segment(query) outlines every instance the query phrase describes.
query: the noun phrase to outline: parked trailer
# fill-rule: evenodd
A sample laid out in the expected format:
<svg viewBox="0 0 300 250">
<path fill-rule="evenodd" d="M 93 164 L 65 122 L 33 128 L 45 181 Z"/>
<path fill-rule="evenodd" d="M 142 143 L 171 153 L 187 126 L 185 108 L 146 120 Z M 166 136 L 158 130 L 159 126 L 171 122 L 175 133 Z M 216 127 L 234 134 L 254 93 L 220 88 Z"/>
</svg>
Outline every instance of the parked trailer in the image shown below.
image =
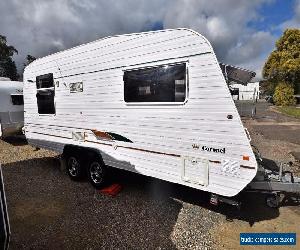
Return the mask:
<svg viewBox="0 0 300 250">
<path fill-rule="evenodd" d="M 228 197 L 236 195 L 248 185 L 256 175 L 258 165 L 245 131 L 213 49 L 208 40 L 197 32 L 187 29 L 166 30 L 122 35 L 109 37 L 38 59 L 25 68 L 24 76 L 25 125 L 24 130 L 29 143 L 40 148 L 45 148 L 62 153 L 66 161 L 67 171 L 71 179 L 78 180 L 86 173 L 92 185 L 97 188 L 103 185 L 107 176 L 109 167 L 119 168 Z"/>
<path fill-rule="evenodd" d="M 0 137 L 5 137 L 13 135 L 20 134 L 24 123 L 23 87 L 23 82 L 12 81 L 8 78 L 0 78 Z"/>
</svg>

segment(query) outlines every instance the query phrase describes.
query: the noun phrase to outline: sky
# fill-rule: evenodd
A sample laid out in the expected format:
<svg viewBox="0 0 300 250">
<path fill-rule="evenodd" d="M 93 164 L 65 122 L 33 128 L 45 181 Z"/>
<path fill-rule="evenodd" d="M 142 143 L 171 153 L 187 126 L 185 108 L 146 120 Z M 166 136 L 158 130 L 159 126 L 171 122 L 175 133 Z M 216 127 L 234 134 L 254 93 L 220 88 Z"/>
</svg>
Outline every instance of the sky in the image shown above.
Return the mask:
<svg viewBox="0 0 300 250">
<path fill-rule="evenodd" d="M 52 0 L 0 0 L 0 34 L 6 36 L 9 44 L 14 46 L 19 52 L 14 58 L 21 74 L 27 53 L 39 58 L 40 57 L 110 35 L 122 34 L 153 30 L 173 28 L 191 28 L 206 36 L 212 44 L 219 61 L 253 70 L 257 73 L 257 78 L 260 78 L 263 65 L 270 52 L 274 49 L 275 42 L 282 34 L 286 28 L 300 28 L 300 0 L 168 0 Z"/>
</svg>

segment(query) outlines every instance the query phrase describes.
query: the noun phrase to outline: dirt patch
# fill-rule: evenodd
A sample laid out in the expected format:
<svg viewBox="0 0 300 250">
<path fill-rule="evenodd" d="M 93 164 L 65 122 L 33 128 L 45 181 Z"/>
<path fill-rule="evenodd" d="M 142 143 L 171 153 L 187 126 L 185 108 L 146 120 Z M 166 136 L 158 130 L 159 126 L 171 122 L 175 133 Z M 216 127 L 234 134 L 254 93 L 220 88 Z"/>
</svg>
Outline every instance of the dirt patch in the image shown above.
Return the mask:
<svg viewBox="0 0 300 250">
<path fill-rule="evenodd" d="M 254 130 L 261 134 L 264 138 L 265 139 L 278 140 L 297 144 L 300 143 L 300 124 L 298 125 L 279 125 L 270 124 L 266 125 L 254 125 Z"/>
<path fill-rule="evenodd" d="M 11 137 L 4 140 L 0 140 L 0 163 L 3 165 L 8 163 L 12 163 L 29 159 L 36 158 L 53 157 L 57 157 L 58 155 L 57 153 L 43 149 L 37 150 L 33 147 L 27 144 L 26 140 L 22 137 Z"/>
<path fill-rule="evenodd" d="M 251 226 L 247 222 L 236 220 L 219 225 L 212 230 L 212 233 L 216 238 L 218 242 L 218 245 L 216 245 L 216 249 L 253 249 L 253 246 L 240 246 L 240 233 L 248 233 L 274 232 L 283 233 L 292 232 L 297 234 L 297 243 L 300 239 L 300 229 L 299 224 L 300 220 L 299 213 L 299 207 L 294 209 L 286 207 L 282 207 L 279 211 L 280 215 L 276 218 L 269 220 L 262 221 Z M 271 249 L 270 246 L 255 246 L 255 249 Z M 286 246 L 276 246 L 276 249 L 286 249 Z M 258 212 L 254 210 L 253 212 Z"/>
<path fill-rule="evenodd" d="M 264 125 L 264 129 L 256 129 L 260 128 L 255 121 L 248 120 L 244 122 L 244 126 L 247 127 L 252 139 L 251 144 L 256 146 L 260 152 L 263 157 L 277 162 L 284 162 L 295 161 L 295 159 L 291 152 L 300 152 L 300 142 L 293 140 L 293 136 L 290 135 L 291 130 L 293 135 L 295 132 L 300 134 L 300 130 L 295 130 L 289 129 L 282 131 L 280 126 L 270 125 Z M 267 130 L 270 126 L 272 129 Z M 300 129 L 300 123 L 298 128 Z M 278 138 L 280 136 L 281 140 Z M 296 135 L 297 137 L 300 135 Z"/>
</svg>

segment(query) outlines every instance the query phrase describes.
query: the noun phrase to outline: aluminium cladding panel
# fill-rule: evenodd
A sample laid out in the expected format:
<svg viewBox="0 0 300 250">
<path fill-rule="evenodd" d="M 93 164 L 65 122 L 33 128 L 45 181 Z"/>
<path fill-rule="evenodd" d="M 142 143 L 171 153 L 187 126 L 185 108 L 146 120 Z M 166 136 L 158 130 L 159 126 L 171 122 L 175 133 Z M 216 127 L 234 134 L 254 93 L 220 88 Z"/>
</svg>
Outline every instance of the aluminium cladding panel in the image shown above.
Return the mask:
<svg viewBox="0 0 300 250">
<path fill-rule="evenodd" d="M 140 33 L 120 36 L 104 39 L 83 45 L 39 59 L 30 64 L 26 70 L 31 71 L 26 74 L 29 79 L 37 74 L 47 74 L 50 70 L 57 77 L 76 74 L 103 70 L 111 68 L 122 67 L 126 67 L 130 65 L 136 65 L 147 62 L 162 60 L 167 60 L 175 58 L 203 53 L 212 52 L 211 46 L 202 36 L 198 36 L 195 32 L 188 30 L 180 29 L 178 30 L 169 30 L 157 32 Z"/>
<path fill-rule="evenodd" d="M 255 159 L 238 114 L 215 56 L 210 46 L 204 38 L 186 30 L 163 31 L 113 37 L 101 40 L 40 59 L 25 69 L 25 85 L 26 135 L 32 143 L 37 143 L 41 147 L 48 140 L 47 147 L 61 152 L 64 142 L 77 143 L 87 146 L 97 147 L 104 154 L 103 158 L 108 164 L 158 178 L 228 196 L 235 195 L 247 185 L 255 175 L 257 166 Z M 138 106 L 126 105 L 123 100 L 123 70 L 138 67 L 144 67 L 175 62 L 188 62 L 188 75 L 189 97 L 186 105 L 168 105 L 160 106 L 142 105 Z M 56 88 L 56 115 L 37 115 L 35 83 L 26 82 L 29 79 L 35 80 L 36 75 L 46 74 L 52 71 L 59 84 Z M 181 156 L 198 157 L 212 161 L 209 165 L 209 182 L 207 186 L 201 186 L 183 181 L 181 174 L 182 162 L 181 157 L 151 153 L 152 150 Z M 130 143 L 116 142 L 117 150 L 112 146 L 92 143 L 72 142 L 72 133 L 79 128 L 89 131 L 90 129 L 118 133 L 134 142 L 129 146 L 149 151 L 138 151 L 125 148 Z M 222 162 L 227 160 L 237 162 L 242 165 L 247 165 L 255 169 L 240 169 L 239 174 L 226 172 L 227 168 Z M 83 92 L 70 94 L 69 83 L 83 81 Z M 211 151 L 203 150 L 203 146 L 210 148 L 225 148 L 225 153 L 215 153 Z M 243 155 L 249 156 L 249 161 L 243 161 Z M 234 115 L 232 120 L 227 119 L 228 114 Z M 102 70 L 92 73 L 88 73 L 95 69 Z M 87 74 L 73 75 L 77 73 L 87 72 Z"/>
</svg>

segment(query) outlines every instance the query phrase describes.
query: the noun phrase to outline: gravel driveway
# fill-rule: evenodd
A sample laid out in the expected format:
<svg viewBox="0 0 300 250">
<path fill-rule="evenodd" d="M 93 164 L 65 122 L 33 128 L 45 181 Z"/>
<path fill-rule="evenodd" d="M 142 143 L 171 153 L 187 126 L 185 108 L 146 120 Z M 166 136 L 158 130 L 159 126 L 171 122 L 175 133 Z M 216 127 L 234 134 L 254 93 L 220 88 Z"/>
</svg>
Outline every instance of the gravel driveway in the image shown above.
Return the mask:
<svg viewBox="0 0 300 250">
<path fill-rule="evenodd" d="M 58 157 L 55 153 L 41 149 L 37 151 L 22 140 L 13 139 L 5 141 L 0 140 L 0 160 L 3 170 L 12 234 L 10 249 L 40 248 L 47 249 L 110 249 L 114 248 L 125 249 L 230 249 L 239 248 L 239 233 L 248 231 L 267 232 L 271 231 L 286 232 L 296 232 L 300 236 L 300 207 L 288 206 L 275 210 L 264 207 L 264 197 L 242 194 L 240 198 L 245 201 L 241 213 L 230 206 L 212 207 L 208 204 L 208 195 L 203 192 L 136 174 L 115 170 L 112 182 L 121 183 L 123 187 L 121 193 L 114 198 L 103 195 L 93 189 L 86 181 L 80 182 L 73 182 L 60 170 Z M 278 122 L 271 111 L 266 107 L 260 107 L 265 114 L 255 120 L 245 120 L 245 126 L 249 129 L 254 143 L 268 159 L 294 161 L 290 151 L 300 151 L 300 143 L 282 138 L 273 138 L 267 127 Z M 285 118 L 279 122 L 295 122 L 296 133 L 299 133 L 300 123 Z M 277 129 L 281 131 L 281 127 L 273 127 L 275 136 Z M 285 132 L 289 138 L 289 128 Z"/>
<path fill-rule="evenodd" d="M 11 249 L 35 248 L 52 249 L 97 249 L 101 248 L 140 249 L 174 249 L 178 248 L 209 249 L 214 243 L 209 231 L 223 216 L 207 209 L 207 194 L 202 192 L 143 176 L 122 171 L 114 171 L 114 181 L 122 184 L 124 188 L 120 194 L 114 198 L 100 194 L 85 181 L 81 182 L 72 182 L 67 175 L 60 170 L 58 157 L 54 153 L 44 150 L 35 151 L 32 147 L 19 140 L 5 142 L 0 140 L 1 160 L 3 168 L 12 233 Z"/>
</svg>

